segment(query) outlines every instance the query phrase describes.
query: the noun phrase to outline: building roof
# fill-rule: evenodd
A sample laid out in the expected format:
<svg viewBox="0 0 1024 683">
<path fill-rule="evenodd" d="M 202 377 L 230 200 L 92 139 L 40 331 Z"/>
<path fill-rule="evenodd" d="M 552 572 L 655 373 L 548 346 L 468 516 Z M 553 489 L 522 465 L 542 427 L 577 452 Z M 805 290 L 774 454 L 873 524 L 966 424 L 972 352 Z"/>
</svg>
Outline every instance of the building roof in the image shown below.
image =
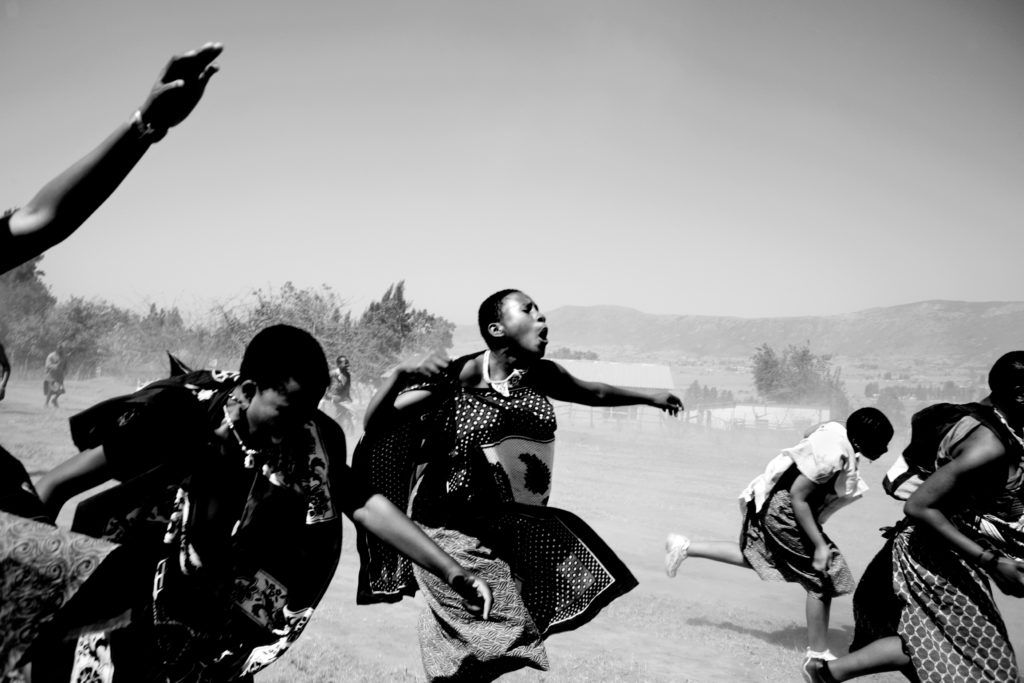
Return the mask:
<svg viewBox="0 0 1024 683">
<path fill-rule="evenodd" d="M 657 390 L 674 390 L 674 384 L 670 368 L 666 365 L 645 363 L 632 363 L 584 360 L 572 360 L 553 358 L 551 360 L 562 366 L 572 374 L 580 379 L 605 383 L 629 388 Z"/>
</svg>

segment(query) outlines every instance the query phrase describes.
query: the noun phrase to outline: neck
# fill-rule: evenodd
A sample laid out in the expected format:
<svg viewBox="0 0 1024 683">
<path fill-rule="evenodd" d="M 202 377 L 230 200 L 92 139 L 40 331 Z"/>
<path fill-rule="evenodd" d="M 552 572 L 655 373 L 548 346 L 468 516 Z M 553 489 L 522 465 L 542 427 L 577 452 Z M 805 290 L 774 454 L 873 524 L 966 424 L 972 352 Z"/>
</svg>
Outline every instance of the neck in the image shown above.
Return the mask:
<svg viewBox="0 0 1024 683">
<path fill-rule="evenodd" d="M 500 381 L 506 378 L 517 369 L 524 371 L 528 370 L 529 364 L 525 358 L 511 350 L 502 348 L 502 349 L 490 349 L 488 373 L 493 381 Z"/>
</svg>

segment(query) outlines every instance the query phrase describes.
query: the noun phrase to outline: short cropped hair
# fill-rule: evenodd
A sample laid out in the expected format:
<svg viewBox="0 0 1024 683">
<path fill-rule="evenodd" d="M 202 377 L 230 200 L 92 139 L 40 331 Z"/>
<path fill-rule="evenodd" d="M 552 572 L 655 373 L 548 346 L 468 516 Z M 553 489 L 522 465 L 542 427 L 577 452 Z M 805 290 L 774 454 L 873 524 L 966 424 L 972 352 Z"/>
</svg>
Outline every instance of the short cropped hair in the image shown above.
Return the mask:
<svg viewBox="0 0 1024 683">
<path fill-rule="evenodd" d="M 881 410 L 873 407 L 863 407 L 851 413 L 846 422 L 847 432 L 854 434 L 856 439 L 864 445 L 879 448 L 883 453 L 894 435 L 894 428 L 890 421 Z"/>
<path fill-rule="evenodd" d="M 512 294 L 521 292 L 521 290 L 515 289 L 503 289 L 488 296 L 480 305 L 478 312 L 478 324 L 480 332 L 488 347 L 492 348 L 495 342 L 493 337 L 489 333 L 487 328 L 491 323 L 500 322 L 503 309 L 503 304 L 506 298 Z"/>
<path fill-rule="evenodd" d="M 1019 350 L 1006 353 L 995 362 L 988 375 L 988 383 L 992 395 L 998 399 L 1012 399 L 1021 392 L 1024 387 L 1024 351 Z"/>
<path fill-rule="evenodd" d="M 323 394 L 330 383 L 329 369 L 325 354 L 319 342 L 306 331 L 289 325 L 279 324 L 265 328 L 256 334 L 246 347 L 240 369 L 240 379 L 253 381 L 261 390 L 282 387 L 292 378 L 304 389 L 315 395 Z"/>
</svg>

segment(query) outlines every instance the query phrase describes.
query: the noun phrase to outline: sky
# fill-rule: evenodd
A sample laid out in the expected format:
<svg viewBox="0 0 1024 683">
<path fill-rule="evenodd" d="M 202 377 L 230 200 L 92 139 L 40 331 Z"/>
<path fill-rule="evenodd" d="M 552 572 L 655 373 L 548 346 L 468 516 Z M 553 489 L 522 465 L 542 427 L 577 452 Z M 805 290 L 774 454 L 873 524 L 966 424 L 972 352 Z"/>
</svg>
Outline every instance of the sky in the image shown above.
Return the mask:
<svg viewBox="0 0 1024 683">
<path fill-rule="evenodd" d="M 597 0 L 304 0 L 298 3 L 263 0 L 0 0 L 0 205 L 11 208 L 27 201 L 46 181 L 103 139 L 138 107 L 168 56 L 213 40 L 225 43 L 220 69 L 193 115 L 153 148 L 114 195 L 73 237 L 48 252 L 41 267 L 57 297 L 103 298 L 125 307 L 170 306 L 201 312 L 214 303 L 241 302 L 256 288 L 331 286 L 357 313 L 398 279 L 415 305 L 462 324 L 473 321 L 479 301 L 498 288 L 522 288 L 544 307 L 617 304 L 653 313 L 763 317 L 834 314 L 930 299 L 997 301 L 1024 299 L 1021 259 L 1024 230 L 1024 4 L 1016 0 L 707 1 Z"/>
</svg>

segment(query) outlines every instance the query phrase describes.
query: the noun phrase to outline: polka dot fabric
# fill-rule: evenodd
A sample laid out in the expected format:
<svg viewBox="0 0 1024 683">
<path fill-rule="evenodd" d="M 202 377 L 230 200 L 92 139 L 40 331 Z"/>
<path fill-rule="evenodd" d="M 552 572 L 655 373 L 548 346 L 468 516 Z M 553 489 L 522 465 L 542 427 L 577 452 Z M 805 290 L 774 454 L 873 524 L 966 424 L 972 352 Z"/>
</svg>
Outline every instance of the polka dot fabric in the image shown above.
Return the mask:
<svg viewBox="0 0 1024 683">
<path fill-rule="evenodd" d="M 1019 673 L 1016 659 L 986 574 L 950 548 L 949 543 L 923 525 L 905 525 L 894 538 L 892 555 L 894 592 L 902 604 L 898 630 L 919 679 L 924 683 L 986 681 L 990 682 L 1017 681 Z M 1024 470 L 1020 466 L 1022 450 L 1016 447 L 1006 452 L 1017 458 L 1018 465 L 1001 490 L 996 492 L 967 491 L 961 499 L 961 509 L 946 512 L 951 522 L 963 533 L 986 547 L 994 547 L 1011 556 L 1024 556 L 1024 546 L 1014 528 L 1018 526 L 1024 509 Z M 936 456 L 936 469 L 949 462 L 955 452 L 955 439 L 945 439 Z"/>
<path fill-rule="evenodd" d="M 434 525 L 469 508 L 475 514 L 515 500 L 506 475 L 501 469 L 492 467 L 484 454 L 484 448 L 511 437 L 537 442 L 553 442 L 556 425 L 554 409 L 545 396 L 528 386 L 512 389 L 508 398 L 493 390 L 461 389 L 452 400 L 443 422 L 441 442 L 448 446 L 446 457 L 431 461 L 425 471 L 413 505 L 413 519 Z"/>
</svg>

